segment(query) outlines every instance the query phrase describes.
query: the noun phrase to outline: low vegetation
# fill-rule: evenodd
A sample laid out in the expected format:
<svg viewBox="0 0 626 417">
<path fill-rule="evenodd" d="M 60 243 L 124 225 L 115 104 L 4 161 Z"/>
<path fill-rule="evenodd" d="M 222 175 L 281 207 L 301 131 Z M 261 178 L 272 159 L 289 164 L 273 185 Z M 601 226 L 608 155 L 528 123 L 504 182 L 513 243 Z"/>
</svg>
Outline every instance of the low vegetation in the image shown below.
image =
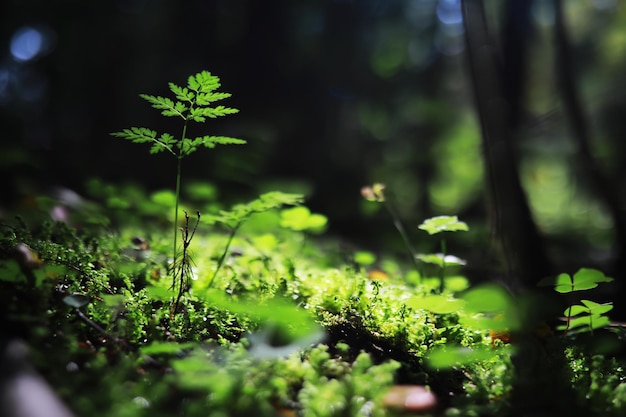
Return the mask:
<svg viewBox="0 0 626 417">
<path fill-rule="evenodd" d="M 619 416 L 626 412 L 626 374 L 619 358 L 624 328 L 608 318 L 612 305 L 586 299 L 570 302 L 562 316 L 529 329 L 523 319 L 533 307 L 495 282 L 473 286 L 463 274 L 464 261 L 447 251 L 457 232 L 472 228 L 454 216 L 434 217 L 414 226 L 424 231 L 424 239 L 439 238 L 440 254 L 416 254 L 380 183 L 361 190 L 366 200 L 386 204 L 411 258 L 348 249 L 334 239 L 317 240 L 312 236 L 325 230 L 327 218 L 304 207 L 304 196 L 273 191 L 231 208 L 222 207 L 209 182 L 181 182 L 179 169 L 175 192 L 164 190 L 148 194 L 139 187 L 93 179 L 88 182 L 89 202 L 80 199 L 71 207 L 57 199 L 38 197 L 36 207 L 5 217 L 0 228 L 0 303 L 10 337 L 23 339 L 31 347 L 31 362 L 77 416 L 364 416 L 390 416 L 411 413 L 451 416 L 498 416 L 519 414 L 516 392 L 521 371 L 515 359 L 529 333 L 536 342 L 536 354 L 552 365 L 551 371 L 575 394 L 570 398 L 558 398 L 559 392 L 539 391 L 535 395 L 592 415 Z M 220 83 L 206 72 L 190 77 L 186 89 L 170 84 L 178 103 L 159 97 L 143 96 L 165 114 L 202 122 L 213 113 L 197 109 L 225 95 L 209 96 Z M 187 139 L 184 126 L 181 139 L 135 127 L 117 135 L 138 142 L 153 141 L 153 150 L 170 150 L 179 160 L 198 146 L 239 142 L 211 137 Z M 554 288 L 556 298 L 591 290 L 611 280 L 598 270 L 582 269 L 575 274 L 536 279 L 538 284 Z M 174 251 L 168 231 L 173 224 L 176 229 Z"/>
</svg>

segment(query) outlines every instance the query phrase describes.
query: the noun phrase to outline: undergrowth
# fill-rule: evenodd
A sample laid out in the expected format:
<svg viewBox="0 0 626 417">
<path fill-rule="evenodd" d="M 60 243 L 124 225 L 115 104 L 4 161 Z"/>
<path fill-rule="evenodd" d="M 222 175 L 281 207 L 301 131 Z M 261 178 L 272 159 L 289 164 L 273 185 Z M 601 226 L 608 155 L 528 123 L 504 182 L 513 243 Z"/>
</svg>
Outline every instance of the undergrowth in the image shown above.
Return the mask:
<svg viewBox="0 0 626 417">
<path fill-rule="evenodd" d="M 397 385 L 424 385 L 438 396 L 437 412 L 449 415 L 505 415 L 511 412 L 510 395 L 514 374 L 510 359 L 515 347 L 506 336 L 515 325 L 511 296 L 496 286 L 471 286 L 463 276 L 424 276 L 412 284 L 405 279 L 408 270 L 392 258 L 376 258 L 371 267 L 342 263 L 340 245 L 302 245 L 308 236 L 285 223 L 284 209 L 274 207 L 259 212 L 264 221 L 254 224 L 254 212 L 236 233 L 221 234 L 218 221 L 212 230 L 197 229 L 194 272 L 188 295 L 181 300 L 180 314 L 170 315 L 171 290 L 167 277 L 167 237 L 165 231 L 148 238 L 131 235 L 131 231 L 71 227 L 64 223 L 47 221 L 37 225 L 18 219 L 2 226 L 0 274 L 0 301 L 10 329 L 30 344 L 35 365 L 77 415 L 114 416 L 224 415 L 383 416 L 402 412 L 386 403 L 384 394 Z M 618 415 L 626 406 L 623 366 L 576 341 L 589 331 L 548 336 L 568 352 L 569 368 L 561 370 L 577 390 L 580 404 L 591 400 L 594 410 L 603 415 Z M 387 275 L 370 275 L 375 267 L 386 266 Z M 589 325 L 596 334 L 605 328 Z"/>
<path fill-rule="evenodd" d="M 494 283 L 472 285 L 461 273 L 466 262 L 450 253 L 456 233 L 471 228 L 455 216 L 437 216 L 414 226 L 438 241 L 441 253 L 418 254 L 381 183 L 361 189 L 366 200 L 384 204 L 404 242 L 407 254 L 401 259 L 360 250 L 350 254 L 331 238 L 319 243 L 311 235 L 325 231 L 327 219 L 303 206 L 304 196 L 273 191 L 229 208 L 221 205 L 214 187 L 205 182 L 181 182 L 181 160 L 201 145 L 240 144 L 242 140 L 212 136 L 187 138 L 187 121 L 204 122 L 205 118 L 235 113 L 234 109 L 208 105 L 230 95 L 213 91 L 220 86 L 218 78 L 203 72 L 189 78 L 187 88 L 169 84 L 178 101 L 156 96 L 141 96 L 166 115 L 183 118 L 181 138 L 133 127 L 116 135 L 135 142 L 151 142 L 152 152 L 167 151 L 177 157 L 176 191 L 161 190 L 148 194 L 133 184 L 112 185 L 96 178 L 87 182 L 91 203 L 75 204 L 72 211 L 50 198 L 36 198 L 37 208 L 3 220 L 0 226 L 0 313 L 5 322 L 3 352 L 11 339 L 23 339 L 31 348 L 32 363 L 77 416 L 305 416 L 389 416 L 418 412 L 449 416 L 490 416 L 519 415 L 516 387 L 524 375 L 556 375 L 574 395 L 566 398 L 560 392 L 544 389 L 531 395 L 585 410 L 588 415 L 619 416 L 626 412 L 625 372 L 618 355 L 624 335 L 623 326 L 610 320 L 611 305 L 584 299 L 568 306 L 556 327 L 543 322 L 529 327 L 524 318 L 536 307 Z M 599 271 L 584 268 L 572 275 L 564 274 L 537 281 L 564 295 L 589 290 L 612 280 Z M 167 231 L 174 226 L 174 254 Z M 548 364 L 536 374 L 528 370 Z M 179 209 L 186 215 L 180 224 Z"/>
</svg>

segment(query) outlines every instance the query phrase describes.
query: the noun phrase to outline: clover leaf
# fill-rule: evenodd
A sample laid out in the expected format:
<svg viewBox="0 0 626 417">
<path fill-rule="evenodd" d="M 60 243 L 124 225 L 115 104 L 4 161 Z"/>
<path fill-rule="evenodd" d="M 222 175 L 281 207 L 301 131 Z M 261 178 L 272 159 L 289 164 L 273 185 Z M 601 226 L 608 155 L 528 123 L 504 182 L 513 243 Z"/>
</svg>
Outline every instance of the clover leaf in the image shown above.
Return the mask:
<svg viewBox="0 0 626 417">
<path fill-rule="evenodd" d="M 426 220 L 418 226 L 419 229 L 424 230 L 431 235 L 443 232 L 462 231 L 466 231 L 470 230 L 466 223 L 459 221 L 457 216 L 438 216 Z"/>
</svg>

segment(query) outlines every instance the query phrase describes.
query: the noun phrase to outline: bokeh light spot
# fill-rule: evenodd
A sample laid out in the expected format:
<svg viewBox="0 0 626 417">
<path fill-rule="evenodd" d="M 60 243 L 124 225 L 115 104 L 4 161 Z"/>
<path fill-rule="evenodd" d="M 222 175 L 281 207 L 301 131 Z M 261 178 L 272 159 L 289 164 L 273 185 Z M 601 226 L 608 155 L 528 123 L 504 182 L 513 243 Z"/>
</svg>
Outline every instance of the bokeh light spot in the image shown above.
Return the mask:
<svg viewBox="0 0 626 417">
<path fill-rule="evenodd" d="M 44 26 L 39 27 L 31 26 L 23 26 L 15 31 L 10 42 L 10 52 L 14 59 L 19 62 L 27 62 L 47 54 L 51 51 L 55 40 L 55 35 L 53 31 Z"/>
<path fill-rule="evenodd" d="M 440 22 L 445 25 L 456 25 L 462 23 L 462 14 L 461 9 L 460 0 L 440 0 L 437 6 L 437 16 Z"/>
<path fill-rule="evenodd" d="M 42 34 L 37 29 L 28 26 L 20 28 L 16 31 L 11 40 L 10 49 L 11 49 L 11 53 L 16 60 L 21 61 L 28 61 L 34 58 L 41 53 L 43 42 Z"/>
</svg>

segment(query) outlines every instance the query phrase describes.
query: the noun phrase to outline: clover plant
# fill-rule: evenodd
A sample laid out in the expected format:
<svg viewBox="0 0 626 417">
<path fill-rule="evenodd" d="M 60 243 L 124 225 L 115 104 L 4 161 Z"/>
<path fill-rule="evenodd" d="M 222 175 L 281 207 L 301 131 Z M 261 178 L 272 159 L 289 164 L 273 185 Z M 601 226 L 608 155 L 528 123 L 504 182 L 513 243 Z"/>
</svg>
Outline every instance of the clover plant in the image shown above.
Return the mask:
<svg viewBox="0 0 626 417">
<path fill-rule="evenodd" d="M 173 155 L 177 161 L 175 195 L 172 279 L 172 288 L 179 287 L 178 301 L 185 287 L 184 282 L 186 277 L 176 274 L 191 270 L 188 265 L 184 265 L 189 259 L 186 252 L 179 254 L 177 238 L 181 183 L 182 160 L 202 146 L 211 149 L 219 145 L 246 144 L 244 140 L 230 137 L 206 135 L 190 138 L 187 132 L 190 122 L 203 123 L 209 118 L 215 118 L 237 113 L 238 109 L 220 105 L 212 106 L 215 102 L 231 97 L 231 93 L 219 92 L 220 79 L 206 70 L 188 77 L 187 86 L 183 87 L 170 82 L 168 85 L 176 100 L 165 97 L 145 94 L 139 96 L 149 102 L 153 107 L 161 111 L 162 116 L 180 118 L 182 122 L 181 132 L 178 138 L 171 134 L 166 132 L 159 135 L 156 131 L 143 127 L 132 127 L 112 134 L 113 136 L 129 140 L 135 143 L 151 143 L 150 153 L 154 154 L 166 151 Z M 183 243 L 185 250 L 189 244 L 184 236 Z"/>
<path fill-rule="evenodd" d="M 564 313 L 566 324 L 558 326 L 557 329 L 566 333 L 575 328 L 579 328 L 580 331 L 586 331 L 593 332 L 593 330 L 604 327 L 610 324 L 610 320 L 605 314 L 612 310 L 613 306 L 609 303 L 600 304 L 590 300 L 582 299 L 580 304 L 575 304 L 568 306 Z M 600 270 L 585 268 L 581 268 L 572 276 L 566 273 L 562 273 L 555 278 L 551 276 L 540 281 L 538 285 L 545 286 L 552 286 L 556 292 L 564 294 L 596 288 L 601 283 L 613 282 L 613 278 L 607 277 Z"/>
<path fill-rule="evenodd" d="M 417 227 L 425 231 L 430 235 L 446 232 L 469 231 L 467 224 L 458 220 L 457 216 L 438 216 L 426 220 Z M 416 257 L 423 262 L 435 264 L 440 268 L 440 291 L 443 291 L 446 267 L 446 265 L 465 265 L 465 261 L 454 256 L 447 255 L 446 241 L 443 237 L 441 240 L 441 254 L 421 254 Z"/>
<path fill-rule="evenodd" d="M 281 217 L 280 226 L 295 231 L 306 231 L 312 233 L 322 233 L 325 229 L 328 221 L 325 215 L 313 213 L 305 206 L 292 207 L 294 208 L 284 209 L 281 212 Z"/>
</svg>

